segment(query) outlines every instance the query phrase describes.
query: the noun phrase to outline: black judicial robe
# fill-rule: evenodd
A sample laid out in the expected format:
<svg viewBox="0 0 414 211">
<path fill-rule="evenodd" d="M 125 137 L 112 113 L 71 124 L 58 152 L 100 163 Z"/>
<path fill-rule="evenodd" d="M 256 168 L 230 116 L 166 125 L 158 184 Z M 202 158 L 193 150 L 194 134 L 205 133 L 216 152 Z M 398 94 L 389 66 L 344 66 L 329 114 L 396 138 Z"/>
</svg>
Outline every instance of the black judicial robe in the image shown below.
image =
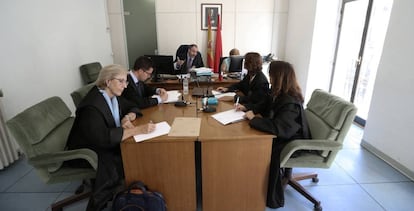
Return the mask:
<svg viewBox="0 0 414 211">
<path fill-rule="evenodd" d="M 139 83 L 141 87 L 138 87 L 138 85 L 134 83 L 134 82 L 132 78 L 128 73 L 127 78 L 128 82 L 129 82 L 128 86 L 124 90 L 122 94 L 123 97 L 132 102 L 141 109 L 149 107 L 156 105 L 158 105 L 158 101 L 156 98 L 152 98 L 152 96 L 156 94 L 156 88 L 152 87 L 151 87 L 143 82 L 140 81 Z"/>
<path fill-rule="evenodd" d="M 293 97 L 288 95 L 282 95 L 271 99 L 271 104 L 269 108 L 268 115 L 263 118 L 256 117 L 249 121 L 250 126 L 256 129 L 276 135 L 278 137 L 273 140 L 271 160 L 269 173 L 269 177 L 267 197 L 267 206 L 271 208 L 276 208 L 284 206 L 284 191 L 281 184 L 280 165 L 280 154 L 284 146 L 290 141 L 296 139 L 306 139 L 310 138 L 310 135 L 306 118 L 304 114 L 302 103 L 297 100 Z"/>
<path fill-rule="evenodd" d="M 88 204 L 88 210 L 101 210 L 108 200 L 110 200 L 116 188 L 122 181 L 124 176 L 123 171 L 122 160 L 120 150 L 120 144 L 123 133 L 123 127 L 116 127 L 114 119 L 105 99 L 96 86 L 94 86 L 79 105 L 76 111 L 76 117 L 69 136 L 67 144 L 68 149 L 88 148 L 96 152 L 98 156 L 98 166 L 96 178 L 93 189 L 93 193 Z M 117 97 L 119 106 L 120 118 L 130 112 L 136 113 L 137 117 L 142 115 L 138 108 L 122 97 Z M 75 165 L 72 161 L 71 165 Z"/>
<path fill-rule="evenodd" d="M 228 87 L 228 91 L 238 91 L 242 92 L 244 96 L 239 96 L 240 98 L 239 102 L 245 106 L 247 110 L 252 110 L 255 114 L 258 113 L 264 115 L 263 111 L 265 110 L 268 105 L 269 101 L 269 83 L 264 73 L 260 71 L 256 74 L 252 80 L 253 75 L 249 74 L 245 77 L 238 83 L 232 85 L 232 86 Z"/>
</svg>

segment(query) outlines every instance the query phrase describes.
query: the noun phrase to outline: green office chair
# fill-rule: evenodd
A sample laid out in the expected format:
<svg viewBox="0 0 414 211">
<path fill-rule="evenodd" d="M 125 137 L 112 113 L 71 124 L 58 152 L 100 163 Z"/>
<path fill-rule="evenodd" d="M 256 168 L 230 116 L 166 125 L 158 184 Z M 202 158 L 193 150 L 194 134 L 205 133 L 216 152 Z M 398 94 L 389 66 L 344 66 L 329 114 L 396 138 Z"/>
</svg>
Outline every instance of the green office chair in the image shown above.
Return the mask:
<svg viewBox="0 0 414 211">
<path fill-rule="evenodd" d="M 92 62 L 94 63 L 90 63 L 82 65 L 79 67 L 81 74 L 81 76 L 85 84 L 89 84 L 95 82 L 98 76 L 101 69 L 102 69 L 102 65 L 98 62 Z"/>
<path fill-rule="evenodd" d="M 95 178 L 97 166 L 97 154 L 93 151 L 89 149 L 65 150 L 67 139 L 71 129 L 74 119 L 71 115 L 71 112 L 64 102 L 58 97 L 51 97 L 25 110 L 14 117 L 7 122 L 7 126 L 26 155 L 29 164 L 33 166 L 43 181 L 47 184 L 72 181 L 81 181 Z M 86 198 L 90 196 L 91 192 L 84 192 L 70 197 L 58 202 L 52 204 L 52 211 L 62 210 L 62 207 Z M 92 168 L 72 168 L 61 164 L 65 161 L 73 160 L 75 159 L 85 159 L 91 164 Z"/>
<path fill-rule="evenodd" d="M 90 83 L 72 92 L 71 95 L 73 101 L 75 105 L 75 107 L 79 107 L 78 106 L 82 100 L 92 88 L 94 85 L 95 87 L 95 83 Z"/>
<path fill-rule="evenodd" d="M 338 152 L 341 148 L 345 137 L 356 115 L 357 109 L 353 104 L 322 90 L 317 89 L 313 92 L 305 110 L 306 117 L 307 117 L 312 137 L 312 139 L 293 140 L 287 144 L 281 153 L 281 167 L 285 168 L 285 175 L 282 180 L 285 186 L 289 185 L 299 192 L 314 204 L 315 210 L 322 210 L 321 202 L 316 199 L 303 187 L 297 181 L 311 178 L 313 182 L 318 182 L 317 173 L 304 174 L 298 175 L 292 174 L 292 168 L 302 167 L 303 168 L 329 168 L 334 160 Z M 299 149 L 301 153 L 295 153 L 295 156 L 291 156 Z"/>
</svg>

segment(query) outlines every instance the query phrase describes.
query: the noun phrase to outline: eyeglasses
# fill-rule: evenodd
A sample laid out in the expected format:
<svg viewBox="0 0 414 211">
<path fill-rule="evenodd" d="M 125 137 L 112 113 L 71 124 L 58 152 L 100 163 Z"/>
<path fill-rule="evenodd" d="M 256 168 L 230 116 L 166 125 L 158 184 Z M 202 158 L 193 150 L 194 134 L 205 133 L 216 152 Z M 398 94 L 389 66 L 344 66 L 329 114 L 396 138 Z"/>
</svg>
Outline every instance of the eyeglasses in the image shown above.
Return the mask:
<svg viewBox="0 0 414 211">
<path fill-rule="evenodd" d="M 130 82 L 124 79 L 112 78 L 118 81 L 122 84 L 128 85 L 129 83 Z"/>
<path fill-rule="evenodd" d="M 147 74 L 149 76 L 151 76 L 152 75 L 152 71 L 151 73 L 144 70 L 143 72 Z"/>
</svg>

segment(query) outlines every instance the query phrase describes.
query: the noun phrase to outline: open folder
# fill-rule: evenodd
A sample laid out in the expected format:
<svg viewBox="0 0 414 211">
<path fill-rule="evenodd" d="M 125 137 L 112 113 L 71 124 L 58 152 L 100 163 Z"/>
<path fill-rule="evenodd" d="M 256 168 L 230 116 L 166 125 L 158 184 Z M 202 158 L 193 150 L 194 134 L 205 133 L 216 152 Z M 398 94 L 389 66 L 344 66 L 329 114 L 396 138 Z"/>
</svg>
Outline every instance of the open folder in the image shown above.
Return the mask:
<svg viewBox="0 0 414 211">
<path fill-rule="evenodd" d="M 232 123 L 233 123 L 244 120 L 244 116 L 245 112 L 241 111 L 237 111 L 234 109 L 232 109 L 227 111 L 221 112 L 213 115 L 211 116 L 222 124 L 225 125 Z"/>
</svg>

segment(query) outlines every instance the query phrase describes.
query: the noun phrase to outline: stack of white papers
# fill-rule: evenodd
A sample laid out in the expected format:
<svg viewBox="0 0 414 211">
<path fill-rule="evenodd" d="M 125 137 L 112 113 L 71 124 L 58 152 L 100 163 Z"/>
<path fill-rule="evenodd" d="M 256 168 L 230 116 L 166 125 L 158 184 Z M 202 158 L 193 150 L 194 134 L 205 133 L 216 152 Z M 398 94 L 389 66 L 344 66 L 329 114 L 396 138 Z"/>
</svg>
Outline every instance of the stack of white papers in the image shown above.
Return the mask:
<svg viewBox="0 0 414 211">
<path fill-rule="evenodd" d="M 168 134 L 171 128 L 169 124 L 165 121 L 158 123 L 156 123 L 156 127 L 154 131 L 150 133 L 147 134 L 143 134 L 135 135 L 134 138 L 136 142 L 139 142 L 156 137 L 163 135 Z"/>
<path fill-rule="evenodd" d="M 212 90 L 212 94 L 218 99 L 222 97 L 227 96 L 233 97 L 237 94 L 234 92 L 224 92 L 224 93 L 214 90 Z"/>
<path fill-rule="evenodd" d="M 180 101 L 180 99 L 181 93 L 177 90 L 169 90 L 171 91 L 167 91 L 168 96 L 167 100 L 162 103 L 171 103 L 175 102 Z M 154 96 L 156 95 L 152 96 L 152 97 L 156 97 Z"/>
<path fill-rule="evenodd" d="M 196 73 L 197 76 L 209 76 L 213 75 L 213 72 L 211 68 L 203 67 L 198 67 L 200 68 L 195 68 L 193 69 Z"/>
<path fill-rule="evenodd" d="M 244 120 L 244 116 L 245 112 L 241 111 L 237 111 L 234 109 L 232 109 L 227 111 L 221 112 L 213 115 L 211 116 L 222 124 L 225 125 L 232 123 L 233 123 Z"/>
</svg>

